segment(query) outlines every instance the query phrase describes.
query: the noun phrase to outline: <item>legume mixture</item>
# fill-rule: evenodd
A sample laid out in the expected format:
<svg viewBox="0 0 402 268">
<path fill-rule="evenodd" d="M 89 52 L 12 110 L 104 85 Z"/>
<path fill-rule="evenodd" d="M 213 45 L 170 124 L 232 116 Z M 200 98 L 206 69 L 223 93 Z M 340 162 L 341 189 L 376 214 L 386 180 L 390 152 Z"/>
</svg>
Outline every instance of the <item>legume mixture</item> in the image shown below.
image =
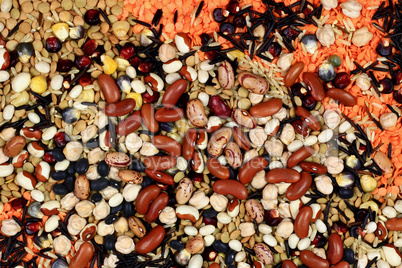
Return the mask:
<svg viewBox="0 0 402 268">
<path fill-rule="evenodd" d="M 402 267 L 402 226 L 400 193 L 402 160 L 400 106 L 402 102 L 401 7 L 398 1 L 289 0 L 155 1 L 132 0 L 20 1 L 2 0 L 0 4 L 0 186 L 0 267 L 78 267 L 188 267 L 193 268 L 246 267 L 338 267 Z"/>
</svg>

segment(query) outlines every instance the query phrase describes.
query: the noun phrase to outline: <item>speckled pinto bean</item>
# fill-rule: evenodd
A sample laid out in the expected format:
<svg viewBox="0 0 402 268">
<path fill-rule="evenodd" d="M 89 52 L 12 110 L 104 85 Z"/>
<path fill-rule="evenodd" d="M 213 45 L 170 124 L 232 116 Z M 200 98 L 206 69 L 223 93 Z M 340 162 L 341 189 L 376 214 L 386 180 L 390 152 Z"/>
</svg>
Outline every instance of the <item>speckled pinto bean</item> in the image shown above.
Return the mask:
<svg viewBox="0 0 402 268">
<path fill-rule="evenodd" d="M 204 163 L 202 155 L 200 151 L 196 150 L 195 150 L 192 157 L 191 166 L 193 170 L 197 173 L 202 173 L 204 169 Z"/>
<path fill-rule="evenodd" d="M 205 109 L 203 103 L 198 99 L 193 99 L 188 102 L 186 111 L 187 117 L 189 121 L 194 127 L 199 128 L 203 128 L 208 122 L 208 118 L 205 112 Z"/>
<path fill-rule="evenodd" d="M 152 144 L 157 148 L 166 152 L 175 157 L 177 157 L 181 155 L 181 145 L 177 141 L 172 138 L 166 136 L 160 135 L 155 135 L 151 140 Z"/>
<path fill-rule="evenodd" d="M 299 166 L 304 170 L 308 172 L 310 172 L 318 174 L 326 174 L 327 172 L 327 168 L 323 165 L 316 163 L 303 161 L 299 163 Z"/>
<path fill-rule="evenodd" d="M 257 223 L 261 223 L 264 219 L 264 210 L 262 206 L 257 200 L 253 199 L 249 200 L 245 203 L 245 208 L 248 214 L 251 218 L 256 220 Z"/>
<path fill-rule="evenodd" d="M 263 157 L 255 157 L 243 165 L 239 171 L 238 176 L 239 181 L 244 184 L 246 184 L 250 183 L 256 174 L 262 170 L 268 165 L 268 161 Z"/>
<path fill-rule="evenodd" d="M 183 117 L 184 113 L 183 109 L 179 108 L 175 108 L 171 109 L 161 108 L 162 109 L 158 109 L 155 114 L 155 120 L 159 122 L 174 122 L 178 120 Z"/>
<path fill-rule="evenodd" d="M 311 175 L 307 172 L 303 170 L 300 174 L 301 177 L 299 181 L 289 186 L 289 187 L 286 192 L 286 196 L 290 202 L 291 201 L 292 201 L 300 199 L 308 190 L 310 187 L 312 183 L 312 179 Z"/>
<path fill-rule="evenodd" d="M 286 74 L 284 78 L 284 82 L 286 87 L 290 87 L 295 84 L 296 81 L 303 70 L 304 68 L 304 63 L 302 62 L 296 62 L 295 64 L 290 67 Z"/>
<path fill-rule="evenodd" d="M 298 150 L 292 154 L 289 158 L 287 162 L 287 166 L 288 168 L 292 168 L 299 164 L 302 161 L 308 158 L 314 154 L 314 150 L 313 147 L 309 146 L 307 147 L 303 147 Z"/>
<path fill-rule="evenodd" d="M 69 267 L 80 268 L 86 268 L 92 259 L 94 254 L 94 250 L 92 245 L 88 242 L 84 242 L 80 247 L 78 251 L 71 261 L 69 265 Z"/>
<path fill-rule="evenodd" d="M 100 74 L 98 78 L 98 83 L 105 97 L 106 102 L 108 103 L 112 103 L 117 102 L 120 98 L 120 91 L 114 79 L 110 76 L 106 74 Z"/>
<path fill-rule="evenodd" d="M 137 130 L 141 125 L 141 116 L 140 111 L 135 111 L 134 113 L 129 116 L 125 119 L 119 122 L 117 126 L 116 127 L 116 133 L 123 136 L 126 135 L 127 135 Z"/>
<path fill-rule="evenodd" d="M 229 141 L 232 135 L 232 129 L 227 127 L 223 127 L 214 132 L 209 140 L 207 148 L 208 153 L 213 157 L 217 157 L 222 153 L 223 149 L 223 148 Z"/>
<path fill-rule="evenodd" d="M 157 170 L 166 170 L 176 166 L 176 158 L 172 156 L 162 155 L 164 156 L 151 156 L 145 157 L 143 161 L 145 165 L 148 169 Z"/>
<path fill-rule="evenodd" d="M 140 214 L 144 215 L 148 212 L 150 204 L 156 197 L 160 194 L 161 190 L 158 186 L 154 185 L 150 185 L 140 191 L 135 202 L 136 211 Z"/>
<path fill-rule="evenodd" d="M 276 168 L 267 172 L 266 177 L 266 181 L 270 183 L 278 183 L 282 182 L 291 183 L 295 183 L 299 181 L 300 179 L 300 173 L 297 171 L 293 169 L 287 168 Z"/>
<path fill-rule="evenodd" d="M 174 185 L 174 181 L 173 177 L 168 174 L 157 170 L 145 169 L 145 173 L 151 178 L 154 180 L 163 184 L 172 185 Z"/>
<path fill-rule="evenodd" d="M 119 152 L 109 152 L 106 154 L 105 161 L 109 166 L 120 168 L 129 166 L 131 162 L 131 160 L 129 156 L 127 154 Z"/>
<path fill-rule="evenodd" d="M 323 86 L 318 76 L 313 73 L 308 72 L 304 72 L 302 76 L 304 82 L 305 82 L 311 93 L 311 96 L 317 101 L 321 101 L 325 98 L 326 94 Z"/>
<path fill-rule="evenodd" d="M 232 180 L 228 179 L 230 180 L 220 180 L 216 181 L 213 185 L 213 191 L 216 193 L 223 195 L 231 195 L 241 200 L 246 199 L 248 195 L 247 190 L 247 189 L 243 184 L 236 180 Z"/>
<path fill-rule="evenodd" d="M 86 200 L 89 196 L 90 185 L 89 181 L 86 177 L 85 175 L 80 175 L 78 176 L 77 177 L 75 181 L 74 192 L 74 193 L 76 197 L 82 200 Z"/>
<path fill-rule="evenodd" d="M 169 196 L 165 193 L 160 193 L 160 194 L 151 204 L 146 215 L 145 216 L 145 220 L 149 223 L 153 222 L 154 221 L 158 218 L 159 213 L 165 208 L 168 203 L 169 199 Z"/>
<path fill-rule="evenodd" d="M 234 142 L 229 142 L 226 147 L 225 150 L 225 155 L 228 163 L 231 167 L 236 168 L 240 167 L 242 163 L 242 153 L 238 145 Z"/>
<path fill-rule="evenodd" d="M 129 98 L 113 103 L 107 104 L 104 111 L 106 115 L 110 116 L 114 116 L 114 117 L 126 115 L 134 109 L 136 105 L 136 101 L 135 100 L 131 98 Z"/>
<path fill-rule="evenodd" d="M 269 85 L 268 81 L 264 78 L 254 74 L 250 72 L 243 72 L 239 74 L 238 73 L 237 78 L 242 87 L 243 87 L 257 94 L 264 94 L 268 91 L 269 87 Z"/>
<path fill-rule="evenodd" d="M 159 124 L 157 120 L 156 122 L 155 115 L 155 111 L 153 105 L 149 103 L 145 104 L 144 104 L 141 109 L 141 115 L 144 123 L 148 130 L 152 132 L 157 132 L 159 129 Z"/>
<path fill-rule="evenodd" d="M 253 117 L 260 118 L 267 117 L 276 114 L 282 107 L 282 100 L 277 98 L 273 98 L 265 102 L 255 105 L 250 108 L 249 112 Z"/>
<path fill-rule="evenodd" d="M 321 129 L 321 126 L 319 122 L 309 111 L 304 108 L 299 106 L 300 107 L 297 107 L 295 111 L 296 115 L 301 116 L 303 121 L 307 126 L 313 130 L 318 131 Z"/>
<path fill-rule="evenodd" d="M 159 226 L 154 227 L 146 236 L 142 238 L 136 243 L 135 248 L 138 253 L 142 254 L 146 254 L 157 248 L 163 240 L 165 236 L 165 230 L 162 225 L 157 225 Z"/>
<path fill-rule="evenodd" d="M 251 144 L 248 138 L 244 133 L 239 127 L 235 126 L 233 129 L 233 137 L 235 141 L 239 146 L 241 148 L 247 151 L 249 151 L 251 147 Z"/>
<path fill-rule="evenodd" d="M 332 88 L 327 91 L 327 96 L 333 99 L 346 106 L 353 106 L 357 104 L 357 101 L 355 97 L 350 93 L 342 89 Z"/>
<path fill-rule="evenodd" d="M 195 142 L 197 138 L 197 131 L 194 129 L 189 129 L 186 133 L 183 139 L 182 150 L 183 157 L 187 160 L 191 160 L 193 155 L 195 146 Z"/>
<path fill-rule="evenodd" d="M 348 262 L 344 261 L 341 262 L 331 267 L 332 268 L 350 268 L 350 264 Z"/>
<path fill-rule="evenodd" d="M 207 159 L 207 167 L 210 173 L 214 176 L 220 179 L 228 179 L 230 176 L 230 172 L 228 167 L 221 165 L 217 159 L 212 157 Z"/>
<path fill-rule="evenodd" d="M 391 218 L 390 220 L 389 218 L 385 224 L 385 227 L 390 231 L 402 231 L 402 218 Z"/>
<path fill-rule="evenodd" d="M 329 265 L 328 261 L 318 256 L 309 250 L 302 250 L 300 254 L 300 258 L 304 265 L 305 265 L 310 268 L 329 268 Z"/>
<path fill-rule="evenodd" d="M 294 263 L 294 262 L 290 260 L 286 260 L 282 262 L 282 264 L 281 268 L 297 268 L 297 267 Z"/>
<path fill-rule="evenodd" d="M 162 103 L 165 108 L 170 109 L 174 107 L 181 96 L 186 90 L 188 85 L 188 81 L 184 79 L 179 79 L 172 84 L 167 88 L 165 93 L 162 99 Z"/>
<path fill-rule="evenodd" d="M 327 259 L 328 260 L 330 265 L 334 265 L 338 263 L 342 260 L 344 250 L 343 247 L 343 243 L 341 238 L 339 234 L 337 233 L 333 233 L 329 236 L 328 240 L 328 244 Z"/>
<path fill-rule="evenodd" d="M 299 211 L 294 222 L 294 226 L 296 235 L 300 238 L 302 239 L 307 237 L 308 235 L 309 229 L 309 225 L 311 221 L 313 216 L 313 212 L 311 207 L 309 206 L 303 206 Z"/>
<path fill-rule="evenodd" d="M 231 89 L 234 85 L 235 81 L 235 77 L 233 68 L 229 62 L 228 61 L 224 61 L 219 65 L 218 70 L 218 80 L 220 85 L 225 89 Z"/>
<path fill-rule="evenodd" d="M 257 125 L 256 121 L 255 120 L 248 112 L 249 111 L 238 109 L 234 109 L 232 112 L 232 117 L 235 122 L 239 125 L 246 128 L 251 129 L 255 128 Z"/>
</svg>

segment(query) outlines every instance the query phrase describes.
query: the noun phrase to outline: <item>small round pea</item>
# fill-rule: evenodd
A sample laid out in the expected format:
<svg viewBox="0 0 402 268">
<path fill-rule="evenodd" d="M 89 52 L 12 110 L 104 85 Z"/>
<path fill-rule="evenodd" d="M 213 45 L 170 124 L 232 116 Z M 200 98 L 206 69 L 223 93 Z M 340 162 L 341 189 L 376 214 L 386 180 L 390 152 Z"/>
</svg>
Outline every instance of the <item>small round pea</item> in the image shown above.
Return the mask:
<svg viewBox="0 0 402 268">
<path fill-rule="evenodd" d="M 329 58 L 329 62 L 335 67 L 339 67 L 341 64 L 341 58 L 339 56 L 335 55 L 331 55 Z"/>
</svg>

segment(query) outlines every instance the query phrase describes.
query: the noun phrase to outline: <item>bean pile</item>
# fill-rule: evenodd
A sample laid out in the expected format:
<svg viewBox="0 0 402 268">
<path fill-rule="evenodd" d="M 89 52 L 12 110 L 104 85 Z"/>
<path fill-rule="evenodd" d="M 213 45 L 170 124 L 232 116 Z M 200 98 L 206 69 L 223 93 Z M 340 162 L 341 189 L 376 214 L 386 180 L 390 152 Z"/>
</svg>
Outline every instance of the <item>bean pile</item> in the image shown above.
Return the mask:
<svg viewBox="0 0 402 268">
<path fill-rule="evenodd" d="M 267 35 L 261 27 L 236 24 L 255 31 L 242 41 L 255 47 L 257 38 L 261 38 L 260 48 L 241 51 L 229 33 L 219 33 L 235 46 L 224 51 L 216 35 L 202 35 L 203 45 L 195 46 L 187 33 L 177 33 L 173 40 L 165 40 L 158 10 L 151 25 L 132 17 L 122 21 L 123 3 L 115 0 L 41 1 L 18 1 L 3 0 L 1 4 L 0 77 L 1 102 L 0 121 L 0 183 L 1 187 L 0 218 L 0 267 L 49 267 L 53 268 L 122 267 L 240 267 L 280 267 L 284 268 L 303 267 L 402 267 L 402 217 L 402 202 L 397 195 L 389 195 L 378 201 L 371 193 L 377 188 L 376 175 L 392 173 L 394 167 L 388 155 L 374 149 L 361 127 L 339 111 L 323 109 L 326 98 L 346 106 L 357 105 L 356 97 L 336 84 L 343 81 L 342 77 L 335 78 L 333 71 L 341 60 L 334 55 L 318 73 L 307 72 L 303 62 L 294 62 L 290 56 L 295 42 L 289 36 L 296 35 L 308 50 L 331 41 L 322 26 L 315 36 L 306 35 L 291 23 L 298 19 L 301 24 L 322 19 L 305 0 L 289 7 L 267 1 L 266 6 L 279 23 Z M 221 30 L 226 19 L 244 14 L 245 23 L 250 21 L 252 10 L 232 0 L 227 7 L 220 8 L 214 16 L 223 15 Z M 385 129 L 396 124 L 398 118 L 391 112 L 379 122 Z M 357 11 L 352 0 L 342 6 L 354 17 Z M 132 27 L 138 24 L 148 27 L 138 34 L 133 34 Z M 321 8 L 336 8 L 335 1 L 323 1 Z M 366 42 L 368 32 L 354 37 L 356 42 Z M 252 60 L 255 49 L 263 63 Z M 334 88 L 324 87 L 323 81 L 333 81 Z M 256 12 L 253 23 L 266 15 Z M 202 53 L 208 57 L 200 59 Z"/>
</svg>

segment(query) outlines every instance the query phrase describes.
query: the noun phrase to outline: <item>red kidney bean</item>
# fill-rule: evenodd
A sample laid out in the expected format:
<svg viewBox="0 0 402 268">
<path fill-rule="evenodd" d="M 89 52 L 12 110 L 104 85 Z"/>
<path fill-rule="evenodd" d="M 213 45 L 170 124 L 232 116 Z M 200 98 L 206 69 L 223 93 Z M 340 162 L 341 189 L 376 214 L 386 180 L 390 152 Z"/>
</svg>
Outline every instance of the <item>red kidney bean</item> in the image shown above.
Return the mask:
<svg viewBox="0 0 402 268">
<path fill-rule="evenodd" d="M 259 261 L 254 261 L 253 263 L 253 267 L 251 268 L 264 268 L 265 266 Z"/>
<path fill-rule="evenodd" d="M 145 219 L 149 224 L 157 219 L 159 214 L 166 206 L 168 204 L 169 198 L 168 194 L 164 193 L 160 193 L 160 194 L 151 204 L 146 215 L 145 214 Z"/>
<path fill-rule="evenodd" d="M 307 126 L 302 120 L 298 119 L 299 120 L 295 120 L 292 122 L 292 126 L 294 127 L 295 132 L 305 137 L 308 135 L 308 128 Z"/>
<path fill-rule="evenodd" d="M 402 231 L 402 218 L 391 218 L 390 220 L 389 218 L 385 224 L 385 227 L 390 231 Z"/>
<path fill-rule="evenodd" d="M 181 154 L 181 144 L 172 138 L 166 136 L 160 135 L 155 135 L 151 140 L 151 142 L 155 147 L 168 153 L 174 157 L 179 157 Z"/>
<path fill-rule="evenodd" d="M 300 258 L 304 265 L 308 266 L 310 268 L 329 268 L 329 264 L 328 261 L 318 256 L 309 250 L 302 250 L 300 254 Z"/>
<path fill-rule="evenodd" d="M 173 122 L 177 121 L 183 117 L 184 113 L 183 109 L 179 108 L 170 109 L 162 108 L 160 109 L 158 109 L 155 114 L 155 120 L 159 122 Z"/>
<path fill-rule="evenodd" d="M 342 260 L 344 250 L 343 247 L 343 243 L 341 238 L 339 234 L 337 233 L 333 233 L 329 236 L 328 241 L 327 260 L 328 260 L 330 265 L 334 265 L 338 263 Z"/>
<path fill-rule="evenodd" d="M 217 159 L 212 157 L 207 159 L 207 167 L 210 173 L 216 177 L 220 179 L 227 179 L 230 177 L 230 173 L 229 169 L 225 166 L 221 165 Z"/>
<path fill-rule="evenodd" d="M 377 224 L 377 228 L 375 232 L 375 234 L 380 240 L 384 240 L 386 238 L 387 234 L 387 230 L 381 222 L 378 222 Z"/>
<path fill-rule="evenodd" d="M 136 211 L 140 214 L 144 215 L 148 212 L 151 202 L 160 194 L 161 190 L 158 186 L 154 185 L 150 185 L 140 191 L 135 202 Z"/>
<path fill-rule="evenodd" d="M 241 200 L 242 200 L 246 199 L 248 195 L 247 190 L 247 189 L 243 184 L 236 180 L 233 180 L 229 179 L 227 180 L 220 180 L 216 181 L 213 185 L 213 191 L 219 194 L 226 195 L 231 195 Z"/>
<path fill-rule="evenodd" d="M 216 96 L 212 96 L 209 101 L 209 107 L 214 115 L 215 115 L 221 118 L 227 118 L 230 116 L 231 112 L 231 110 L 224 100 L 222 100 L 219 96 L 215 95 Z"/>
<path fill-rule="evenodd" d="M 132 133 L 138 129 L 141 125 L 141 116 L 140 111 L 135 111 L 134 113 L 129 116 L 125 119 L 119 122 L 117 126 L 116 127 L 116 133 L 123 136 Z"/>
<path fill-rule="evenodd" d="M 332 268 L 350 268 L 350 264 L 348 262 L 344 261 L 341 262 L 331 267 Z"/>
<path fill-rule="evenodd" d="M 182 151 L 183 157 L 187 160 L 191 160 L 194 152 L 194 148 L 195 142 L 197 138 L 197 131 L 194 129 L 189 129 L 186 133 L 184 137 L 182 147 Z"/>
<path fill-rule="evenodd" d="M 268 81 L 264 78 L 258 75 L 254 74 L 250 72 L 243 72 L 239 74 L 238 73 L 237 78 L 239 82 L 244 88 L 248 89 L 254 93 L 259 94 L 264 94 L 268 91 L 269 87 L 269 85 Z"/>
<path fill-rule="evenodd" d="M 80 268 L 86 268 L 92 259 L 94 254 L 94 250 L 92 245 L 88 242 L 84 242 L 80 247 L 78 251 L 74 257 L 72 259 L 69 265 L 69 267 Z"/>
<path fill-rule="evenodd" d="M 282 264 L 281 268 L 297 268 L 297 266 L 293 263 L 294 262 L 290 260 L 286 260 L 282 262 Z"/>
<path fill-rule="evenodd" d="M 296 235 L 300 238 L 302 239 L 307 237 L 308 235 L 309 229 L 309 225 L 312 219 L 313 213 L 312 208 L 309 206 L 303 206 L 299 211 L 294 222 L 294 226 Z"/>
<path fill-rule="evenodd" d="M 141 109 L 141 115 L 145 124 L 149 131 L 153 132 L 157 132 L 159 129 L 159 124 L 155 119 L 155 111 L 153 105 L 149 103 L 146 103 L 145 105 L 144 103 Z"/>
<path fill-rule="evenodd" d="M 297 171 L 293 169 L 287 168 L 276 168 L 267 172 L 266 177 L 266 181 L 270 183 L 278 183 L 282 182 L 291 183 L 295 183 L 299 181 L 300 179 L 300 173 Z"/>
<path fill-rule="evenodd" d="M 314 173 L 320 174 L 324 174 L 327 172 L 327 168 L 323 165 L 317 163 L 302 161 L 304 162 L 300 162 L 299 165 L 303 170 Z"/>
<path fill-rule="evenodd" d="M 136 243 L 135 248 L 138 253 L 142 254 L 146 254 L 157 248 L 163 240 L 165 236 L 165 230 L 162 225 L 157 225 L 159 226 L 154 227 L 146 236 L 142 238 Z"/>
<path fill-rule="evenodd" d="M 337 101 L 346 106 L 353 106 L 357 104 L 357 101 L 355 97 L 350 93 L 342 89 L 332 88 L 327 91 L 327 96 Z"/>
<path fill-rule="evenodd" d="M 289 187 L 286 192 L 286 196 L 291 202 L 300 198 L 307 192 L 310 187 L 312 183 L 312 179 L 311 175 L 307 172 L 306 171 L 302 171 L 300 175 L 301 177 L 299 181 L 289 186 Z"/>
<path fill-rule="evenodd" d="M 287 72 L 284 78 L 284 83 L 286 87 L 290 87 L 295 84 L 296 81 L 299 76 L 303 70 L 304 68 L 304 63 L 302 62 L 297 62 L 291 66 Z"/>
<path fill-rule="evenodd" d="M 26 145 L 26 141 L 25 137 L 21 136 L 15 136 L 9 141 L 7 143 L 3 149 L 3 153 L 8 157 L 14 157 L 18 155 Z"/>
<path fill-rule="evenodd" d="M 251 147 L 251 144 L 248 138 L 241 129 L 236 126 L 233 129 L 233 137 L 236 143 L 243 149 L 247 151 L 249 151 Z"/>
<path fill-rule="evenodd" d="M 143 161 L 145 165 L 148 169 L 157 170 L 166 170 L 176 166 L 176 158 L 172 156 L 169 156 L 166 155 L 162 156 L 151 156 L 145 157 Z"/>
<path fill-rule="evenodd" d="M 300 107 L 297 107 L 295 111 L 296 115 L 301 116 L 304 123 L 313 130 L 317 131 L 321 129 L 321 126 L 319 122 L 309 111 L 304 108 L 299 106 Z"/>
<path fill-rule="evenodd" d="M 308 158 L 314 154 L 314 150 L 313 147 L 309 146 L 307 147 L 303 147 L 298 150 L 292 154 L 289 158 L 287 162 L 287 166 L 288 168 L 292 168 L 299 164 L 302 161 Z"/>
<path fill-rule="evenodd" d="M 102 74 L 98 76 L 98 83 L 105 97 L 107 103 L 112 103 L 117 102 L 120 98 L 120 91 L 114 79 L 110 76 L 105 74 Z"/>
<path fill-rule="evenodd" d="M 255 157 L 243 165 L 239 171 L 238 176 L 239 181 L 244 184 L 247 184 L 251 182 L 253 178 L 257 173 L 261 171 L 268 165 L 268 161 L 263 157 Z"/>
<path fill-rule="evenodd" d="M 136 101 L 135 100 L 131 98 L 129 98 L 113 103 L 107 104 L 104 111 L 106 115 L 110 116 L 114 116 L 114 117 L 126 115 L 134 109 L 136 105 Z"/>
<path fill-rule="evenodd" d="M 162 103 L 165 108 L 170 109 L 174 107 L 181 96 L 186 90 L 188 85 L 188 84 L 187 80 L 183 79 L 179 79 L 172 84 L 167 88 L 165 93 L 162 99 Z"/>
<path fill-rule="evenodd" d="M 252 106 L 249 110 L 250 114 L 254 117 L 261 118 L 270 116 L 277 113 L 282 107 L 282 100 L 277 98 L 273 98 L 265 102 Z"/>
<path fill-rule="evenodd" d="M 163 184 L 172 185 L 175 183 L 173 177 L 166 173 L 160 171 L 148 169 L 145 169 L 145 173 L 151 178 L 154 180 Z"/>
<path fill-rule="evenodd" d="M 311 94 L 312 97 L 317 101 L 321 101 L 325 98 L 326 94 L 323 86 L 318 76 L 313 73 L 309 72 L 305 72 L 303 75 L 303 80 L 306 84 L 310 90 Z"/>
</svg>

